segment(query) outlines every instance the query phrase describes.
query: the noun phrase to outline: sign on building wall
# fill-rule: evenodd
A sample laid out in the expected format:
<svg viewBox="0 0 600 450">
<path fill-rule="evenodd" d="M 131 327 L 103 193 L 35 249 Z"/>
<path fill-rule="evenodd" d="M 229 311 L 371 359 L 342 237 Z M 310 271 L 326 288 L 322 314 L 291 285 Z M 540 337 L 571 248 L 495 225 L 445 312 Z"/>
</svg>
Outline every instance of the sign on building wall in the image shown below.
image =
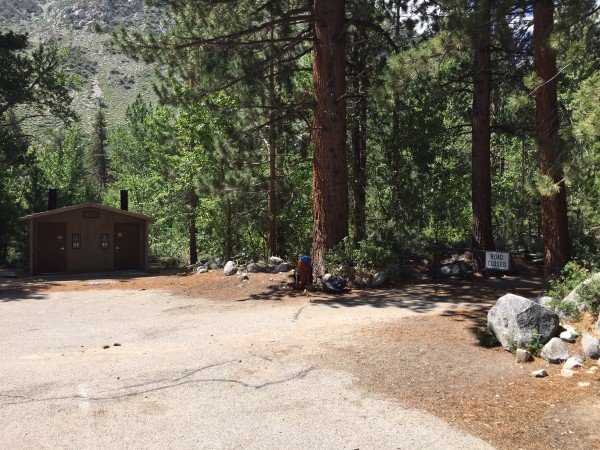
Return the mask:
<svg viewBox="0 0 600 450">
<path fill-rule="evenodd" d="M 509 271 L 509 252 L 498 252 L 486 251 L 485 262 L 485 268 L 488 269 L 500 270 Z"/>
</svg>

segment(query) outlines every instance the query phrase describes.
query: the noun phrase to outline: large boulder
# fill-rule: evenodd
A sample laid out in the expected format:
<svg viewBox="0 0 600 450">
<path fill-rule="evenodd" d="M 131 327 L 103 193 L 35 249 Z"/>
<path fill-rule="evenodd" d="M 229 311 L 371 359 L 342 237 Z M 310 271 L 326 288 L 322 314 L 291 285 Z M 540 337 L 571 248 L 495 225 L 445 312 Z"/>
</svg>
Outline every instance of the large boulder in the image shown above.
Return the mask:
<svg viewBox="0 0 600 450">
<path fill-rule="evenodd" d="M 583 336 L 581 343 L 584 353 L 589 357 L 593 359 L 600 359 L 600 341 L 596 337 L 591 334 L 586 333 Z"/>
<path fill-rule="evenodd" d="M 551 363 L 556 364 L 567 360 L 570 356 L 569 349 L 566 343 L 559 338 L 554 337 L 543 348 L 540 354 L 542 358 Z"/>
<path fill-rule="evenodd" d="M 488 313 L 488 327 L 494 334 L 503 347 L 508 350 L 512 350 L 523 347 L 537 339 L 543 344 L 547 342 L 556 335 L 559 328 L 559 316 L 551 310 L 523 297 L 512 294 L 506 294 L 498 300 Z"/>
</svg>

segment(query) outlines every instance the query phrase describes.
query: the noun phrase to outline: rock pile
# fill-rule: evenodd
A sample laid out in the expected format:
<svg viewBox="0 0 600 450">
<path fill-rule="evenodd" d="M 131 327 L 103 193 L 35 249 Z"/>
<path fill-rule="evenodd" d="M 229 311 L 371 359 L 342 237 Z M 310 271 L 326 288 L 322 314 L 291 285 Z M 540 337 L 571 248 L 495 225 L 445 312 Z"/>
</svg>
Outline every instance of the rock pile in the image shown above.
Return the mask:
<svg viewBox="0 0 600 450">
<path fill-rule="evenodd" d="M 539 349 L 540 344 L 545 344 L 541 349 L 539 356 L 551 364 L 557 364 L 564 363 L 560 371 L 561 376 L 570 378 L 576 375 L 577 369 L 581 369 L 588 358 L 594 360 L 600 360 L 600 340 L 592 332 L 583 334 L 580 344 L 584 354 L 570 354 L 581 334 L 573 327 L 569 325 L 560 326 L 558 315 L 538 301 L 534 301 L 512 294 L 507 294 L 499 299 L 488 313 L 488 328 L 506 350 L 516 352 L 517 362 L 524 363 L 533 359 L 529 349 Z M 531 375 L 535 377 L 544 377 L 549 375 L 545 369 L 532 371 Z M 600 369 L 595 365 L 587 372 L 592 373 Z M 593 330 L 598 333 L 600 317 Z"/>
</svg>

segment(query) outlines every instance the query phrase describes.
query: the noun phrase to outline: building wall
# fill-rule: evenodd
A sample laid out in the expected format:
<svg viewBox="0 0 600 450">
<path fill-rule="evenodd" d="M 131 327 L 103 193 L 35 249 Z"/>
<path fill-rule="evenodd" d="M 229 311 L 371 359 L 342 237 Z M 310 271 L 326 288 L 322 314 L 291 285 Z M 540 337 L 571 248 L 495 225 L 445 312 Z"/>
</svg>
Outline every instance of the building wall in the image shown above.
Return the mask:
<svg viewBox="0 0 600 450">
<path fill-rule="evenodd" d="M 118 213 L 90 207 L 55 214 L 31 220 L 30 229 L 31 259 L 30 268 L 32 273 L 37 273 L 38 261 L 37 255 L 38 243 L 38 222 L 67 222 L 67 235 L 64 237 L 67 273 L 106 271 L 114 270 L 115 242 L 115 223 L 136 223 L 140 224 L 139 248 L 139 268 L 147 271 L 147 224 L 145 220 Z M 80 235 L 80 248 L 73 248 L 73 234 Z M 101 244 L 101 238 L 103 234 L 108 236 L 107 248 L 103 248 Z M 98 218 L 90 218 L 84 217 L 84 212 L 97 212 Z"/>
</svg>

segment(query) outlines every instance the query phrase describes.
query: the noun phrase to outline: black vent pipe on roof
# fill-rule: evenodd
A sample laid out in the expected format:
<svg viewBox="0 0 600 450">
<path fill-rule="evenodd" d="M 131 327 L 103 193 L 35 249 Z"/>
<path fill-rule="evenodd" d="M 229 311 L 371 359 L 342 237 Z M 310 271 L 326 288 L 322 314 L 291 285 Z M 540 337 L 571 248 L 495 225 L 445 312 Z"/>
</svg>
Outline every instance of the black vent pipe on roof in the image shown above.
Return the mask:
<svg viewBox="0 0 600 450">
<path fill-rule="evenodd" d="M 120 199 L 121 209 L 125 211 L 128 211 L 128 191 L 126 190 L 121 190 L 120 193 Z"/>
<path fill-rule="evenodd" d="M 57 208 L 57 189 L 49 189 L 48 192 L 48 210 L 53 210 Z"/>
</svg>

